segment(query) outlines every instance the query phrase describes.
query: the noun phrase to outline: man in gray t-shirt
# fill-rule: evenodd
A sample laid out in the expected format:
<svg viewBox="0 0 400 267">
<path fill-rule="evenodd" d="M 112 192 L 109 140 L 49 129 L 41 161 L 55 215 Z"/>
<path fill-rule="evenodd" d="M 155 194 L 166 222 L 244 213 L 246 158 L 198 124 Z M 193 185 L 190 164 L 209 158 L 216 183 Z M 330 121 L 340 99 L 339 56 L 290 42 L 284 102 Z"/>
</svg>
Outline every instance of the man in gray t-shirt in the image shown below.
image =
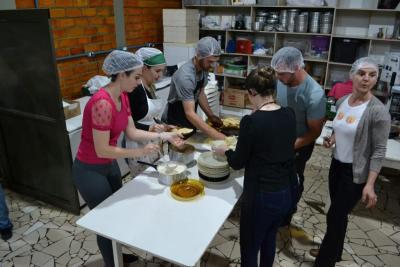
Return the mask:
<svg viewBox="0 0 400 267">
<path fill-rule="evenodd" d="M 204 37 L 197 42 L 196 56 L 184 64 L 176 71 L 172 77 L 168 102 L 168 107 L 166 113 L 167 122 L 170 124 L 190 128 L 199 129 L 213 139 L 219 139 L 223 140 L 225 136 L 207 124 L 197 114 L 197 107 L 199 104 L 211 123 L 220 126 L 222 122 L 219 117 L 213 114 L 209 106 L 207 98 L 204 92 L 204 88 L 207 84 L 208 73 L 208 69 L 219 60 L 221 49 L 217 41 L 211 37 Z"/>
<path fill-rule="evenodd" d="M 296 117 L 296 122 L 297 138 L 295 142 L 296 158 L 296 168 L 299 181 L 299 193 L 297 197 L 298 202 L 304 189 L 304 171 L 306 163 L 310 158 L 314 148 L 315 140 L 320 136 L 325 118 L 326 97 L 324 92 L 320 85 L 303 69 L 304 65 L 303 57 L 300 51 L 293 47 L 283 47 L 274 54 L 271 63 L 272 67 L 275 69 L 278 80 L 277 85 L 277 100 L 279 104 L 285 107 L 289 107 L 294 110 Z"/>
</svg>

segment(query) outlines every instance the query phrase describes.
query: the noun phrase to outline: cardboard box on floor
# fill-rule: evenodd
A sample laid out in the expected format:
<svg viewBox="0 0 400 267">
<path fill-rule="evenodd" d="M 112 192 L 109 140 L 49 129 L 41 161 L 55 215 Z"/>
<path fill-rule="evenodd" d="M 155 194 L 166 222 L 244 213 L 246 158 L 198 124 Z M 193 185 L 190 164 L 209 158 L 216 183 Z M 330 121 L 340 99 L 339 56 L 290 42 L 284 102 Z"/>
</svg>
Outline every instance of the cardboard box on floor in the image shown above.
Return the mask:
<svg viewBox="0 0 400 267">
<path fill-rule="evenodd" d="M 63 102 L 65 102 L 63 106 L 64 114 L 66 120 L 72 118 L 81 114 L 80 106 L 80 102 L 79 101 L 71 100 L 63 100 Z M 66 104 L 68 105 L 65 105 Z"/>
</svg>

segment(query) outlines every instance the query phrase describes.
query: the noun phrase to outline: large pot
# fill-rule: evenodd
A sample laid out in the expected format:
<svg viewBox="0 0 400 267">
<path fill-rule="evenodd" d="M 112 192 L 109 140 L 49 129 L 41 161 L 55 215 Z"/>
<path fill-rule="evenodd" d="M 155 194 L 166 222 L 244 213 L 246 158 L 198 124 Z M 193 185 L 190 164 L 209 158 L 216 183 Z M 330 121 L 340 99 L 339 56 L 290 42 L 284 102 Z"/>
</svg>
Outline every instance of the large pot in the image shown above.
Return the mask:
<svg viewBox="0 0 400 267">
<path fill-rule="evenodd" d="M 184 164 L 188 164 L 194 161 L 194 157 L 195 147 L 191 145 L 187 144 L 185 144 L 181 147 L 177 147 L 171 144 L 169 144 L 168 155 L 169 153 L 169 159 L 173 161 L 179 162 Z"/>
<path fill-rule="evenodd" d="M 149 162 L 138 161 L 139 164 L 142 164 L 150 166 L 157 170 L 159 174 L 159 181 L 161 184 L 168 185 L 168 186 L 176 182 L 187 179 L 187 174 L 186 172 L 187 168 L 185 164 L 179 162 L 173 161 L 164 162 L 157 165 L 155 164 L 147 163 Z"/>
</svg>

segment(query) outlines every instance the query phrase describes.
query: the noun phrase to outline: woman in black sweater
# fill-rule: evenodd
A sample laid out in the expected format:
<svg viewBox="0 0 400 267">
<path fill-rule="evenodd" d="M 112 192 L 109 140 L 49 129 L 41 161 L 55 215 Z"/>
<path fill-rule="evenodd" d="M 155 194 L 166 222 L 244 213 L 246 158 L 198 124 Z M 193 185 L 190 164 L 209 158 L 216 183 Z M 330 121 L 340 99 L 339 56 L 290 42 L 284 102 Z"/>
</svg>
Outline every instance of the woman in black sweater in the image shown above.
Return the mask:
<svg viewBox="0 0 400 267">
<path fill-rule="evenodd" d="M 249 95 L 249 99 L 256 108 L 251 115 L 244 116 L 241 121 L 238 141 L 235 151 L 229 150 L 224 146 L 216 147 L 214 152 L 219 155 L 226 155 L 229 165 L 235 169 L 245 168 L 244 185 L 242 199 L 240 227 L 241 267 L 252 267 L 257 266 L 257 255 L 260 250 L 260 267 L 272 266 L 274 262 L 277 230 L 283 220 L 287 215 L 292 204 L 290 189 L 290 181 L 295 175 L 294 159 L 295 155 L 294 144 L 296 137 L 296 124 L 294 112 L 289 108 L 282 107 L 276 104 L 275 98 L 276 92 L 276 83 L 273 69 L 269 67 L 263 67 L 252 71 L 246 80 L 246 85 Z"/>
</svg>

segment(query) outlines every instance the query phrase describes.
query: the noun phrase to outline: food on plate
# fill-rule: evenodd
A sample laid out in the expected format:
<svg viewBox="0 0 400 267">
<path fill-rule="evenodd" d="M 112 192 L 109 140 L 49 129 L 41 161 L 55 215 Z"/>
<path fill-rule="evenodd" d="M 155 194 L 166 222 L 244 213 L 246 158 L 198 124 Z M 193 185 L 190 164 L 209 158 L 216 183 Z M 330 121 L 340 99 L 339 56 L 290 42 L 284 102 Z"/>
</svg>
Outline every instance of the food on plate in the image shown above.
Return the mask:
<svg viewBox="0 0 400 267">
<path fill-rule="evenodd" d="M 178 152 L 187 154 L 192 153 L 195 151 L 195 147 L 189 144 L 184 144 L 178 147 L 174 145 L 172 145 L 169 147 L 173 150 Z"/>
<path fill-rule="evenodd" d="M 222 140 L 213 140 L 209 138 L 207 138 L 206 143 L 211 145 L 211 146 L 215 148 L 224 144 L 230 149 L 234 150 L 236 147 L 237 141 L 237 137 L 235 136 L 229 136 Z"/>
<path fill-rule="evenodd" d="M 233 149 L 233 151 L 236 147 L 237 141 L 237 137 L 235 136 L 228 136 L 230 137 L 226 137 L 224 141 L 225 141 L 225 143 L 229 149 Z"/>
<path fill-rule="evenodd" d="M 235 117 L 226 117 L 221 119 L 223 123 L 224 124 L 220 127 L 218 128 L 223 129 L 239 129 L 240 127 L 240 119 Z M 207 124 L 211 126 L 212 127 L 217 128 L 219 127 L 215 127 L 211 122 L 207 120 Z"/>
<path fill-rule="evenodd" d="M 232 117 L 222 118 L 223 124 L 223 128 L 230 128 L 239 129 L 240 124 L 240 120 L 238 118 Z"/>
<path fill-rule="evenodd" d="M 187 138 L 192 135 L 194 130 L 190 128 L 174 128 L 170 131 L 175 132 L 176 132 L 180 134 L 185 138 Z"/>
</svg>

